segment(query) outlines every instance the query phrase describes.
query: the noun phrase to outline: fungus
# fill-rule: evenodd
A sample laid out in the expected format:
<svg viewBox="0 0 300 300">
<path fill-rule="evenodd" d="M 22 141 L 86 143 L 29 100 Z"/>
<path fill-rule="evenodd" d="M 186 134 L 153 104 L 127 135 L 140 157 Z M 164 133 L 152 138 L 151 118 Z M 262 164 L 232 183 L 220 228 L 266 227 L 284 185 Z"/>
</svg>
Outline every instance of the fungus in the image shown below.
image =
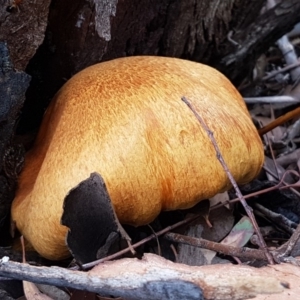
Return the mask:
<svg viewBox="0 0 300 300">
<path fill-rule="evenodd" d="M 217 159 L 213 145 L 192 112 L 181 100 L 183 96 L 187 97 L 212 131 L 226 163 L 238 184 L 245 184 L 257 176 L 263 164 L 264 156 L 261 140 L 241 96 L 228 79 L 211 67 L 198 63 L 174 58 L 141 56 L 116 59 L 88 67 L 71 78 L 57 93 L 46 112 L 34 146 L 27 155 L 24 168 L 19 179 L 19 186 L 12 207 L 12 218 L 19 230 L 40 254 L 50 259 L 61 259 L 69 255 L 65 240 L 67 228 L 60 224 L 64 198 L 72 188 L 95 172 L 102 174 L 117 215 L 121 223 L 137 226 L 149 223 L 162 211 L 190 208 L 198 202 L 231 188 L 229 179 Z"/>
</svg>

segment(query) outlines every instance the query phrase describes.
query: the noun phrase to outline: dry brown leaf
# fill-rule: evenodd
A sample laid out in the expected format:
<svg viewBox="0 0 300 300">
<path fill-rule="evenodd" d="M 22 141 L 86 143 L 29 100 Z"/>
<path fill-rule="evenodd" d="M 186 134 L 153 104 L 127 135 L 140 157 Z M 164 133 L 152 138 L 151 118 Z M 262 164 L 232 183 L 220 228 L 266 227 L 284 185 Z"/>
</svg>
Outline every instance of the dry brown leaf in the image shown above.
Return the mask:
<svg viewBox="0 0 300 300">
<path fill-rule="evenodd" d="M 42 293 L 34 283 L 27 281 L 23 280 L 23 287 L 25 298 L 28 300 L 53 300 L 53 299 Z M 25 245 L 23 236 L 21 236 L 20 240 L 22 248 L 22 252 L 23 258 L 22 257 L 23 263 L 25 263 L 26 264 Z"/>
<path fill-rule="evenodd" d="M 210 205 L 211 207 L 218 204 L 222 203 L 226 203 L 229 199 L 229 196 L 227 191 L 225 192 L 216 194 L 216 195 L 210 198 L 209 197 Z"/>
<path fill-rule="evenodd" d="M 23 281 L 23 287 L 25 296 L 27 300 L 53 300 L 53 299 L 42 293 L 40 291 L 34 283 L 26 281 Z"/>
</svg>

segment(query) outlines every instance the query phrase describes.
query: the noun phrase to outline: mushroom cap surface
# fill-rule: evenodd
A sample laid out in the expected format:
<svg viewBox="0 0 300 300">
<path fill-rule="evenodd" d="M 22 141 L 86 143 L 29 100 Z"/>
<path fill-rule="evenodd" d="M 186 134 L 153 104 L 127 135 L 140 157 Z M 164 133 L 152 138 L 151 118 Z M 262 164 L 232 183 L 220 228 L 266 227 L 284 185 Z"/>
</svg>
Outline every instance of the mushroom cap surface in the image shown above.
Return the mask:
<svg viewBox="0 0 300 300">
<path fill-rule="evenodd" d="M 181 99 L 184 95 L 189 100 L 213 133 L 223 157 L 236 181 L 240 184 L 245 184 L 257 176 L 263 164 L 264 156 L 261 140 L 254 126 L 242 97 L 226 77 L 213 68 L 199 63 L 173 58 L 140 56 L 117 59 L 88 67 L 74 76 L 59 90 L 46 112 L 34 146 L 27 155 L 24 168 L 19 179 L 19 186 L 12 207 L 12 218 L 16 223 L 18 229 L 40 254 L 50 259 L 60 259 L 69 256 L 65 241 L 67 228 L 60 224 L 64 199 L 70 190 L 87 178 L 94 172 L 98 172 L 103 177 L 120 222 L 137 226 L 149 223 L 162 211 L 190 208 L 198 202 L 230 188 L 230 182 L 216 156 L 215 150 L 207 134 L 193 113 Z"/>
</svg>

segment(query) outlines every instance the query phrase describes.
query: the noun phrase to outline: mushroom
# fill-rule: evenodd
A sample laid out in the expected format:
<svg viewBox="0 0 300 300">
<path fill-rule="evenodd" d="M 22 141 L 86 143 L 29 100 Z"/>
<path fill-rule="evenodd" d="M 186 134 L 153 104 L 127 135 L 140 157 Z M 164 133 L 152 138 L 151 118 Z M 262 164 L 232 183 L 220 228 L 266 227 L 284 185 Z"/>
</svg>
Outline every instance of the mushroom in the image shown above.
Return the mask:
<svg viewBox="0 0 300 300">
<path fill-rule="evenodd" d="M 237 183 L 244 184 L 255 178 L 261 169 L 264 158 L 262 143 L 241 96 L 227 78 L 211 67 L 198 63 L 174 58 L 141 56 L 116 59 L 88 67 L 74 76 L 59 90 L 46 112 L 34 146 L 27 154 L 24 169 L 20 175 L 18 188 L 12 207 L 12 218 L 19 230 L 41 255 L 50 259 L 61 259 L 70 255 L 65 242 L 67 228 L 60 224 L 64 198 L 72 188 L 90 176 L 91 172 L 98 172 L 103 177 L 120 223 L 137 226 L 149 223 L 162 211 L 190 208 L 198 202 L 230 188 L 230 183 L 221 165 L 216 158 L 216 154 L 208 136 L 192 112 L 181 100 L 183 96 L 187 97 L 212 131 L 224 158 Z"/>
</svg>

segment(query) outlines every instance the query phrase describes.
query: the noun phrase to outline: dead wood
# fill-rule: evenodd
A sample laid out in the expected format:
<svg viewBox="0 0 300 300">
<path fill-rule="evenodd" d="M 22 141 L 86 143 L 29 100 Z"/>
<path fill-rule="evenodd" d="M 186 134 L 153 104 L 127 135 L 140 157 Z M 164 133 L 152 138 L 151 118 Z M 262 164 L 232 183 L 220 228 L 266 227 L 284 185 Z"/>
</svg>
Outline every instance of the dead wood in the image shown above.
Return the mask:
<svg viewBox="0 0 300 300">
<path fill-rule="evenodd" d="M 235 41 L 236 45 L 231 45 L 227 51 L 227 55 L 224 55 L 221 60 L 221 65 L 219 65 L 219 69 L 226 74 L 235 82 L 240 82 L 251 69 L 250 67 L 261 54 L 266 52 L 269 47 L 273 43 L 290 30 L 292 29 L 293 25 L 300 21 L 300 17 L 299 13 L 300 9 L 300 2 L 296 0 L 289 0 L 281 2 L 272 9 L 259 16 L 246 28 L 237 29 L 231 38 Z M 256 59 L 253 60 L 254 56 Z"/>
<path fill-rule="evenodd" d="M 277 293 L 282 292 L 287 284 L 271 276 L 265 276 L 269 268 L 260 269 L 243 266 L 224 265 L 196 267 L 173 263 L 153 254 L 146 254 L 142 260 L 134 259 L 123 259 L 118 261 L 108 262 L 97 266 L 89 272 L 73 271 L 57 267 L 37 267 L 9 261 L 3 258 L 0 265 L 0 275 L 16 279 L 31 281 L 33 282 L 67 287 L 90 291 L 98 293 L 102 295 L 110 295 L 127 299 L 171 299 L 170 295 L 175 296 L 176 299 L 199 299 L 203 295 L 205 299 L 223 300 L 230 299 L 246 299 L 261 293 Z"/>
<path fill-rule="evenodd" d="M 15 127 L 19 113 L 25 99 L 25 92 L 28 87 L 30 80 L 30 76 L 23 72 L 16 72 L 13 68 L 6 43 L 0 41 L 0 234 L 3 241 L 8 234 L 8 233 L 1 232 L 5 223 L 5 219 L 9 214 L 11 203 L 14 196 L 14 192 L 17 175 L 20 172 L 24 158 L 24 153 L 19 145 L 15 145 L 12 143 Z"/>
<path fill-rule="evenodd" d="M 44 39 L 48 16 L 50 0 L 0 0 L 0 41 L 7 41 L 8 46 L 13 64 L 17 70 L 25 70 L 26 67 L 29 61 L 37 51 L 37 49 L 42 43 Z"/>
<path fill-rule="evenodd" d="M 262 250 L 247 248 L 245 247 L 239 248 L 228 245 L 225 245 L 200 238 L 195 238 L 174 233 L 168 233 L 163 236 L 167 239 L 174 242 L 203 248 L 218 252 L 227 255 L 243 258 L 263 260 L 267 260 L 266 256 Z"/>
</svg>

